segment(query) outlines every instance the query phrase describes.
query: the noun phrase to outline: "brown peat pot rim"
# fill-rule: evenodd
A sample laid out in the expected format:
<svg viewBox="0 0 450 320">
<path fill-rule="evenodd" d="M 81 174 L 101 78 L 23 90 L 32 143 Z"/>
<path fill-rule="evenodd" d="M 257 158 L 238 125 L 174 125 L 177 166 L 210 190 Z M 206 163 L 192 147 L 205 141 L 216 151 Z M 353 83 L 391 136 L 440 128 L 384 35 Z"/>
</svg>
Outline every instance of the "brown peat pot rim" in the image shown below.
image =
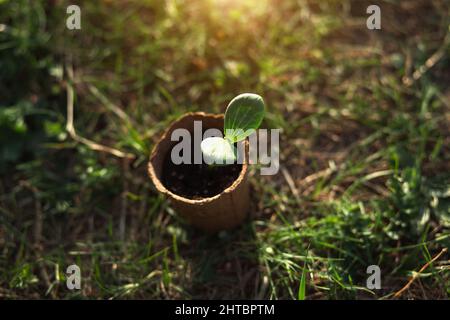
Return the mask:
<svg viewBox="0 0 450 320">
<path fill-rule="evenodd" d="M 243 142 L 246 144 L 245 151 L 245 155 L 241 171 L 237 179 L 227 188 L 217 195 L 196 200 L 183 197 L 172 192 L 166 188 L 158 176 L 155 169 L 154 164 L 155 160 L 159 153 L 161 142 L 171 137 L 168 137 L 181 121 L 188 117 L 211 118 L 224 121 L 224 114 L 213 114 L 202 112 L 188 112 L 176 119 L 164 133 L 153 148 L 148 165 L 148 173 L 158 191 L 179 201 L 190 204 L 201 205 L 215 201 L 224 195 L 230 193 L 245 179 L 248 169 L 247 155 L 248 149 L 248 142 Z M 165 158 L 166 154 L 161 155 Z"/>
</svg>

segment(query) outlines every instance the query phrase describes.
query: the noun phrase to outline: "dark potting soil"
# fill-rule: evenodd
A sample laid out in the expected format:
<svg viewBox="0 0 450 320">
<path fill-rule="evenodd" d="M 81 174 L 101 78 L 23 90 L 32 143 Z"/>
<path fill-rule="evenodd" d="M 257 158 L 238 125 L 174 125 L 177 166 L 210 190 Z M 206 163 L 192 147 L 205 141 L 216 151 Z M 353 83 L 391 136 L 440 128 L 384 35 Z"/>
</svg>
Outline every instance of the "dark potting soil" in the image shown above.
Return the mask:
<svg viewBox="0 0 450 320">
<path fill-rule="evenodd" d="M 218 166 L 211 166 L 205 163 L 199 164 L 182 164 L 176 165 L 171 160 L 171 149 L 166 156 L 163 167 L 162 176 L 162 182 L 167 189 L 176 194 L 183 197 L 196 200 L 217 195 L 233 184 L 238 177 L 242 169 L 242 164 L 234 164 Z"/>
</svg>

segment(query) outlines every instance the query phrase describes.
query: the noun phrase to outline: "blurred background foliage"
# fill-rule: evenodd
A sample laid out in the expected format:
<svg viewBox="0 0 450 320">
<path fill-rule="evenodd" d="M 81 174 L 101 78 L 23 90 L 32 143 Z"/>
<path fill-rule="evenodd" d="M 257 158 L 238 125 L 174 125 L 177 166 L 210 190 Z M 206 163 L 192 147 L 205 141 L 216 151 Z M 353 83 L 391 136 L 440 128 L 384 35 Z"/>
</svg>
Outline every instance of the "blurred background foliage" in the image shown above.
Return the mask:
<svg viewBox="0 0 450 320">
<path fill-rule="evenodd" d="M 366 8 L 374 1 L 258 0 L 130 0 L 122 1 L 0 0 L 0 298 L 297 298 L 302 272 L 306 270 L 306 299 L 391 298 L 411 276 L 449 244 L 450 210 L 450 98 L 450 2 L 445 0 L 380 0 L 382 30 L 371 31 L 366 28 Z M 188 111 L 223 112 L 229 100 L 241 92 L 255 92 L 265 97 L 268 107 L 264 128 L 281 128 L 281 172 L 276 176 L 262 177 L 254 167 L 251 217 L 240 229 L 206 236 L 184 224 L 166 201 L 156 193 L 146 176 L 146 162 L 152 147 L 168 123 Z M 404 294 L 403 298 L 449 298 L 450 290 L 448 253 L 427 268 Z M 79 136 L 134 156 L 125 160 L 76 140 L 67 132 L 68 91 L 72 88 L 75 94 L 73 126 Z M 82 268 L 83 290 L 70 292 L 65 285 L 65 268 L 75 262 Z M 382 291 L 365 288 L 366 267 L 377 263 L 382 269 Z M 77 3 L 81 9 L 81 30 L 66 29 L 66 6 Z"/>
</svg>

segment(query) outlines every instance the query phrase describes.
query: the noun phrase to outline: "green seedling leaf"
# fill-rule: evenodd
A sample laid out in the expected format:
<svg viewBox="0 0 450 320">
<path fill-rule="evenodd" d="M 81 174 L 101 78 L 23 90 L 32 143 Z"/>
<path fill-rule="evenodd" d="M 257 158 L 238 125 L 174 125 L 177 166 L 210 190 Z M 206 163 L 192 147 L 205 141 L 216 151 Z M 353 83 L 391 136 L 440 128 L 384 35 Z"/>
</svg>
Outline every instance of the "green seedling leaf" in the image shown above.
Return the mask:
<svg viewBox="0 0 450 320">
<path fill-rule="evenodd" d="M 224 164 L 231 164 L 235 162 L 236 158 L 236 150 L 234 146 L 227 140 L 220 137 L 211 137 L 203 140 L 201 144 L 201 150 L 204 156 L 204 161 L 208 164 L 215 164 L 219 165 Z"/>
<path fill-rule="evenodd" d="M 264 101 L 262 97 L 256 94 L 248 93 L 240 94 L 232 100 L 228 106 L 225 115 L 225 121 L 224 126 L 225 138 L 232 143 L 234 143 L 243 140 L 255 131 L 260 125 L 264 117 L 265 107 Z"/>
</svg>

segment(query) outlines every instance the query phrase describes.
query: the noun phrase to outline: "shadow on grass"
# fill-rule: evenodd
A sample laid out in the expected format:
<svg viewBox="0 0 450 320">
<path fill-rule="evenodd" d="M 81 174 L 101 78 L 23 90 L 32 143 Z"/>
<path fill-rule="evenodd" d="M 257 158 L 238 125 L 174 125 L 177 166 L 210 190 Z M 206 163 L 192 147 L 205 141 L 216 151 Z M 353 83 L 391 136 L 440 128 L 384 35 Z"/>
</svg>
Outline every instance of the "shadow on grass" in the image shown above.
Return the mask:
<svg viewBox="0 0 450 320">
<path fill-rule="evenodd" d="M 250 299 L 258 297 L 259 290 L 260 274 L 258 268 L 258 249 L 256 245 L 254 228 L 248 220 L 244 225 L 229 231 L 224 231 L 211 235 L 205 235 L 200 231 L 189 228 L 188 237 L 188 246 L 180 249 L 180 256 L 188 262 L 190 275 L 188 278 L 191 283 L 184 286 L 187 293 L 194 299 Z"/>
</svg>

